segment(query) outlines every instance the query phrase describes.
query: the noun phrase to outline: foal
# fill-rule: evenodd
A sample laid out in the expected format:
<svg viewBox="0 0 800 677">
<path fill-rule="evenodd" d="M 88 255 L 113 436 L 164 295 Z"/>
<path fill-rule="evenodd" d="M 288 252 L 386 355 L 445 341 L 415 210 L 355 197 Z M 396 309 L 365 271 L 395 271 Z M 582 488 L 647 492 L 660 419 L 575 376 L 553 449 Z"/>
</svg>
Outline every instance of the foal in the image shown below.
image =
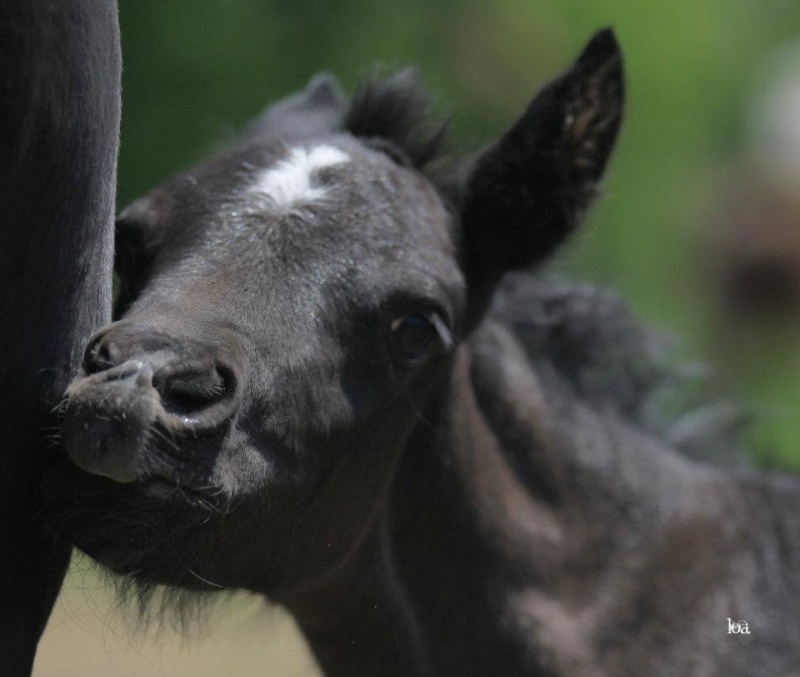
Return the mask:
<svg viewBox="0 0 800 677">
<path fill-rule="evenodd" d="M 326 675 L 787 675 L 800 664 L 800 530 L 793 519 L 800 504 L 798 480 L 736 475 L 689 462 L 649 431 L 640 412 L 647 388 L 604 390 L 603 383 L 634 383 L 622 372 L 642 355 L 615 363 L 610 356 L 638 331 L 613 300 L 511 271 L 542 263 L 571 234 L 596 190 L 619 129 L 623 100 L 622 58 L 612 32 L 597 33 L 573 66 L 539 93 L 518 121 L 478 159 L 451 173 L 436 171 L 440 128 L 427 122 L 425 97 L 407 73 L 365 85 L 347 105 L 330 79 L 314 79 L 306 91 L 272 106 L 229 151 L 168 182 L 126 209 L 118 219 L 117 268 L 123 285 L 115 322 L 98 333 L 86 349 L 85 374 L 68 389 L 64 435 L 68 455 L 47 488 L 57 525 L 81 548 L 113 571 L 142 581 L 192 589 L 243 588 L 263 594 L 292 612 Z M 751 634 L 728 635 L 728 618 L 749 623 Z"/>
</svg>

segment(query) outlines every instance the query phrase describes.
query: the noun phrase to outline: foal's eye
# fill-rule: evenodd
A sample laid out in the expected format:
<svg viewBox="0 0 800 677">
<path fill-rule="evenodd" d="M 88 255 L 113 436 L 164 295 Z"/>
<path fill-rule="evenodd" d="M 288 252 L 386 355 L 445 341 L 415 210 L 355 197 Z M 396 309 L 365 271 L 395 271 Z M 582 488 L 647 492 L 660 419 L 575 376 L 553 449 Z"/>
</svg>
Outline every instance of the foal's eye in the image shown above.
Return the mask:
<svg viewBox="0 0 800 677">
<path fill-rule="evenodd" d="M 433 324 L 427 316 L 420 314 L 414 314 L 393 320 L 391 327 L 394 343 L 400 357 L 412 362 L 421 359 L 429 350 L 436 337 L 436 330 Z"/>
<path fill-rule="evenodd" d="M 418 362 L 427 355 L 437 340 L 449 347 L 449 333 L 440 318 L 434 313 L 429 314 L 411 314 L 391 321 L 392 341 L 396 352 L 399 358 L 410 364 Z"/>
</svg>

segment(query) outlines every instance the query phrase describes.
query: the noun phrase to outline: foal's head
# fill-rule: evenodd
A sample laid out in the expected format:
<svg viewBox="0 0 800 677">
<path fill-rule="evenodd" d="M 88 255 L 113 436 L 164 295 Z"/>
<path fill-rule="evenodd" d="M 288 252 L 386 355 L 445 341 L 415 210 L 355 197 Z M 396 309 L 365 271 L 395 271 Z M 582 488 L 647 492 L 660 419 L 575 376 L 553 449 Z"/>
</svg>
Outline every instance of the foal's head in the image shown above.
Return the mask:
<svg viewBox="0 0 800 677">
<path fill-rule="evenodd" d="M 519 120 L 478 159 L 447 177 L 436 171 L 439 128 L 426 123 L 426 99 L 407 72 L 366 85 L 346 104 L 329 78 L 315 78 L 304 92 L 272 106 L 231 150 L 162 185 L 123 211 L 117 223 L 117 269 L 121 288 L 116 321 L 98 332 L 86 350 L 84 373 L 67 391 L 64 438 L 69 458 L 48 489 L 71 540 L 115 571 L 191 588 L 213 584 L 266 591 L 279 597 L 318 580 L 355 550 L 380 511 L 398 461 L 419 419 L 429 389 L 443 378 L 461 341 L 480 321 L 496 284 L 506 271 L 542 262 L 568 236 L 594 194 L 619 128 L 623 95 L 621 55 L 611 31 L 597 34 L 573 66 L 539 93 Z"/>
</svg>

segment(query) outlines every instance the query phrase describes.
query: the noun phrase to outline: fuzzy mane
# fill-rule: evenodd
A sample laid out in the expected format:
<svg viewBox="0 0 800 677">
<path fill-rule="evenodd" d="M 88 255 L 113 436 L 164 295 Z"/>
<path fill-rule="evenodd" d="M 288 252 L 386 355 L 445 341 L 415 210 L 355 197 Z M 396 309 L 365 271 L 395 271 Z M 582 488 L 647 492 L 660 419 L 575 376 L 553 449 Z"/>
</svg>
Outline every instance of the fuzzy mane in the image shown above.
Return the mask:
<svg viewBox="0 0 800 677">
<path fill-rule="evenodd" d="M 502 322 L 509 324 L 520 339 L 533 362 L 548 367 L 557 381 L 551 387 L 566 387 L 597 410 L 613 413 L 637 427 L 657 437 L 693 459 L 731 465 L 745 462 L 743 436 L 750 418 L 727 390 L 719 375 L 706 365 L 686 360 L 667 337 L 645 327 L 635 319 L 624 302 L 614 293 L 585 284 L 556 280 L 543 276 L 518 273 L 506 276 L 495 297 L 493 312 Z"/>
<path fill-rule="evenodd" d="M 406 69 L 384 76 L 376 69 L 362 81 L 353 95 L 344 124 L 345 130 L 384 151 L 400 162 L 422 169 L 442 156 L 447 122 L 436 119 L 432 112 L 432 98 L 420 82 L 415 69 Z"/>
</svg>

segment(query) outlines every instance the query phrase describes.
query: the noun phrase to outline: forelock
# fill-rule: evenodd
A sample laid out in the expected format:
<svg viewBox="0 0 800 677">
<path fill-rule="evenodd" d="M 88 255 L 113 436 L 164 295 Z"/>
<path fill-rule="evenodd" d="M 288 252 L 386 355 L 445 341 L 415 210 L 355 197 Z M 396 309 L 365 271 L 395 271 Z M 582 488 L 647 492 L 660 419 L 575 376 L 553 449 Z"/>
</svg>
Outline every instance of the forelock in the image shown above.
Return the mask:
<svg viewBox="0 0 800 677">
<path fill-rule="evenodd" d="M 412 69 L 405 69 L 383 77 L 377 69 L 363 81 L 353 95 L 344 125 L 346 130 L 366 143 L 386 152 L 398 160 L 421 170 L 440 157 L 443 151 L 446 127 L 446 123 L 432 115 L 432 99 L 419 81 L 416 71 Z"/>
</svg>

